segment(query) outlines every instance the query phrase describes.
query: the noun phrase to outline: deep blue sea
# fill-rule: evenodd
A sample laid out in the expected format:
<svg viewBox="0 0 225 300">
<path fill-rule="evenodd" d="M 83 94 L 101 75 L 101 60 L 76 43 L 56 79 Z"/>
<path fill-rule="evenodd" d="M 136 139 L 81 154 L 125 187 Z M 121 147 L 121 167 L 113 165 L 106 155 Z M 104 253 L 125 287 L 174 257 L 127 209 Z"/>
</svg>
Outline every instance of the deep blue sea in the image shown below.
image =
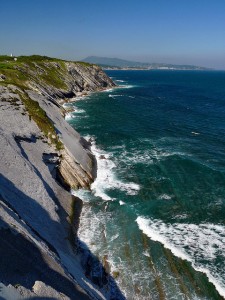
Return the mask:
<svg viewBox="0 0 225 300">
<path fill-rule="evenodd" d="M 127 299 L 223 299 L 225 295 L 225 72 L 221 71 L 107 71 L 108 75 L 118 84 L 117 88 L 99 93 L 94 93 L 71 104 L 75 110 L 68 120 L 80 134 L 92 141 L 92 150 L 98 159 L 98 176 L 90 192 L 81 190 L 77 193 L 84 201 L 84 207 L 82 212 L 79 236 L 100 259 L 107 257 L 111 267 L 111 272 Z"/>
</svg>

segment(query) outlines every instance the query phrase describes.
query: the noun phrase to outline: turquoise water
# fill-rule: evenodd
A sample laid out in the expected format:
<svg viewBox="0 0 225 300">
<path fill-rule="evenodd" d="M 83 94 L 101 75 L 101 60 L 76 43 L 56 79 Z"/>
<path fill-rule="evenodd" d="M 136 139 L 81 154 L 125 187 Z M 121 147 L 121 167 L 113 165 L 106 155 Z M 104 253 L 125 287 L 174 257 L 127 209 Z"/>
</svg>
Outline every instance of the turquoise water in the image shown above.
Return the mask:
<svg viewBox="0 0 225 300">
<path fill-rule="evenodd" d="M 69 121 L 81 134 L 92 141 L 92 149 L 98 160 L 98 178 L 92 186 L 92 192 L 78 191 L 79 195 L 85 202 L 80 225 L 80 237 L 101 260 L 106 256 L 111 266 L 111 271 L 127 299 L 222 299 L 225 295 L 225 72 L 209 71 L 107 71 L 108 75 L 121 87 L 115 89 L 90 95 L 73 104 L 75 111 Z"/>
</svg>

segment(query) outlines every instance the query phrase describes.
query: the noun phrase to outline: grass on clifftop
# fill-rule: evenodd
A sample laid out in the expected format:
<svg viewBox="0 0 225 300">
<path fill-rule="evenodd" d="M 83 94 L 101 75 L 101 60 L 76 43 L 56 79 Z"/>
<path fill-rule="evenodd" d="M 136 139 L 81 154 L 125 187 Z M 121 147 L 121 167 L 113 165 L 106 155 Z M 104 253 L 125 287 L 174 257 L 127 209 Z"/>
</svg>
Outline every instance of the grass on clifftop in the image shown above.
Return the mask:
<svg viewBox="0 0 225 300">
<path fill-rule="evenodd" d="M 13 57 L 4 55 L 0 56 L 0 75 L 3 75 L 7 78 L 3 81 L 0 80 L 0 85 L 14 84 L 21 88 L 27 88 L 27 81 L 33 81 L 41 86 L 48 85 L 58 89 L 66 90 L 68 88 L 65 82 L 65 78 L 67 71 L 65 63 L 68 61 L 55 58 L 51 58 L 46 56 L 35 55 L 29 56 L 22 56 L 16 57 L 16 61 Z M 94 65 L 84 62 L 72 62 L 88 68 Z"/>
<path fill-rule="evenodd" d="M 43 56 L 33 55 L 35 56 L 24 56 L 18 57 L 16 62 L 13 57 L 7 56 L 0 56 L 0 75 L 6 76 L 0 80 L 0 85 L 6 86 L 9 84 L 16 86 L 21 90 L 18 93 L 23 103 L 28 114 L 32 118 L 51 144 L 55 145 L 57 150 L 62 150 L 63 145 L 59 139 L 53 124 L 44 111 L 39 105 L 39 103 L 29 98 L 26 92 L 26 90 L 30 89 L 29 84 L 33 82 L 43 88 L 46 85 L 62 89 L 67 87 L 61 78 L 66 70 L 65 64 L 63 61 Z"/>
<path fill-rule="evenodd" d="M 0 74 L 4 74 L 6 78 L 4 81 L 0 81 L 0 84 L 4 85 L 8 84 L 12 84 L 16 85 L 21 88 L 27 88 L 27 81 L 33 81 L 40 85 L 49 85 L 58 89 L 67 89 L 67 85 L 65 83 L 63 79 L 65 75 L 66 69 L 64 61 L 59 59 L 51 58 L 44 56 L 32 55 L 34 56 L 20 56 L 16 58 L 16 62 L 13 57 L 9 56 L 0 56 Z"/>
<path fill-rule="evenodd" d="M 37 55 L 13 57 L 4 55 L 0 55 L 0 85 L 6 86 L 9 84 L 16 86 L 21 90 L 20 96 L 30 117 L 34 120 L 40 129 L 49 140 L 55 145 L 58 150 L 62 149 L 63 145 L 58 138 L 54 126 L 51 121 L 47 116 L 45 112 L 36 101 L 31 100 L 25 91 L 31 89 L 30 85 L 40 87 L 40 90 L 51 87 L 61 90 L 68 90 L 66 83 L 66 77 L 68 73 L 66 65 L 66 61 L 60 59 Z M 85 62 L 74 62 L 74 63 L 90 68 L 91 64 Z"/>
<path fill-rule="evenodd" d="M 18 62 L 24 62 L 22 63 L 33 62 L 50 61 L 63 61 L 63 60 L 55 58 L 53 58 L 46 56 L 36 55 L 33 55 L 29 56 L 20 56 L 16 57 Z M 14 62 L 14 56 L 0 55 L 0 62 L 6 61 L 10 62 Z"/>
</svg>

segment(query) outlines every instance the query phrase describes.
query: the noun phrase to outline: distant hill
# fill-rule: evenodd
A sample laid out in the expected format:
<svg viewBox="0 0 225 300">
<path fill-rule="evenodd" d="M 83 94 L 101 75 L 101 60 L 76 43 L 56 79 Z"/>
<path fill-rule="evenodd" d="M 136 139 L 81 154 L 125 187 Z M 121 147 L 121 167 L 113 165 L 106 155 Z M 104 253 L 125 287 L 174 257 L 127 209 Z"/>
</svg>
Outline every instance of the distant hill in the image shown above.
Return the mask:
<svg viewBox="0 0 225 300">
<path fill-rule="evenodd" d="M 84 62 L 100 65 L 102 67 L 106 69 L 169 69 L 190 70 L 206 70 L 207 68 L 191 65 L 179 65 L 160 63 L 145 63 L 126 60 L 116 58 L 98 57 L 96 56 L 90 56 L 82 60 Z"/>
<path fill-rule="evenodd" d="M 107 66 L 111 66 L 123 68 L 126 67 L 140 67 L 145 66 L 148 64 L 138 62 L 130 61 L 117 58 L 98 57 L 96 57 L 98 56 L 90 56 L 81 61 L 88 62 L 90 62 L 94 64 L 102 65 Z"/>
</svg>

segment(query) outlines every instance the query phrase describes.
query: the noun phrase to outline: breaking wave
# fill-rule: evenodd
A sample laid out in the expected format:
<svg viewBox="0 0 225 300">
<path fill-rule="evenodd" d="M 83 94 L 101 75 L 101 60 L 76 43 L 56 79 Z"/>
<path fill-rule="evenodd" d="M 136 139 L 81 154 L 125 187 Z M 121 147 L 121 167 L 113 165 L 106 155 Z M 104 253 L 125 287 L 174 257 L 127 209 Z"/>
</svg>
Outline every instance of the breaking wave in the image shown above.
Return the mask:
<svg viewBox="0 0 225 300">
<path fill-rule="evenodd" d="M 164 245 L 164 247 L 171 250 L 174 255 L 190 262 L 195 269 L 206 274 L 210 282 L 213 283 L 220 295 L 225 297 L 225 282 L 224 278 L 225 272 L 221 266 L 217 268 L 216 259 L 217 261 L 219 256 L 223 262 L 225 259 L 225 227 L 221 225 L 217 225 L 204 223 L 199 225 L 193 224 L 178 223 L 172 224 L 167 224 L 161 221 L 162 220 L 149 219 L 139 216 L 136 220 L 140 230 L 148 236 L 151 240 L 159 242 Z"/>
<path fill-rule="evenodd" d="M 140 189 L 140 187 L 138 184 L 131 182 L 123 182 L 122 180 L 118 179 L 115 171 L 116 169 L 116 165 L 112 159 L 112 154 L 106 152 L 102 150 L 97 147 L 95 142 L 92 137 L 92 144 L 91 149 L 97 160 L 97 178 L 91 186 L 91 188 L 95 196 L 101 198 L 106 201 L 115 200 L 107 194 L 107 191 L 114 189 L 118 189 L 124 192 L 128 195 L 136 195 Z"/>
</svg>

